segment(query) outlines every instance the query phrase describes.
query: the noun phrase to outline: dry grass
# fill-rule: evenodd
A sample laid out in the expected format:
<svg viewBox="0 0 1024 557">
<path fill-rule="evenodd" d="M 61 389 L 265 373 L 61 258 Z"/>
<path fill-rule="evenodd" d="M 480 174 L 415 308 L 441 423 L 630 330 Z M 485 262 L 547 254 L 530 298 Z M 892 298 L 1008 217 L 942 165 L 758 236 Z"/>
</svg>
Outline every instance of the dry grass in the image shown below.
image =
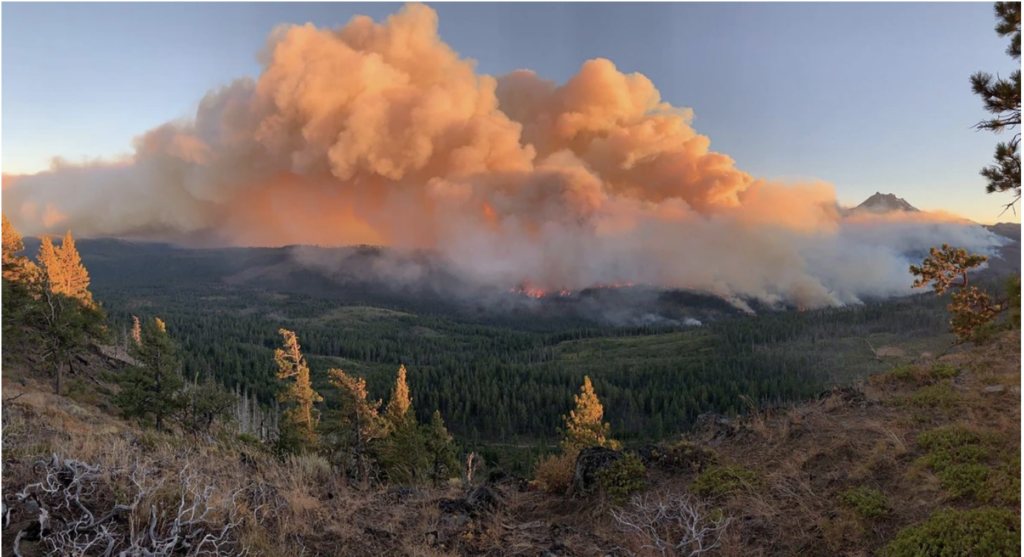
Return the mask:
<svg viewBox="0 0 1024 557">
<path fill-rule="evenodd" d="M 900 529 L 924 522 L 935 509 L 951 504 L 970 506 L 972 501 L 952 501 L 937 473 L 919 463 L 925 452 L 917 440 L 926 431 L 957 424 L 998 439 L 1005 450 L 995 451 L 991 462 L 1011 472 L 991 476 L 1000 483 L 1019 473 L 1020 431 L 1020 337 L 1018 331 L 997 339 L 993 344 L 946 356 L 905 372 L 909 380 L 873 379 L 851 391 L 837 391 L 821 400 L 783 409 L 752 413 L 712 447 L 695 442 L 685 445 L 691 453 L 703 455 L 700 462 L 649 465 L 650 489 L 693 493 L 696 476 L 713 465 L 750 471 L 758 479 L 747 487 L 712 496 L 709 509 L 731 519 L 718 550 L 721 555 L 879 555 Z M 259 555 L 405 555 L 423 557 L 450 555 L 626 555 L 629 542 L 617 528 L 610 503 L 599 496 L 584 501 L 534 490 L 500 489 L 508 504 L 494 515 L 462 517 L 440 510 L 439 502 L 465 495 L 461 486 L 419 490 L 407 498 L 379 489 L 359 491 L 344 485 L 326 460 L 312 455 L 282 462 L 252 447 L 227 441 L 214 444 L 143 432 L 92 405 L 51 395 L 46 381 L 12 382 L 4 369 L 4 399 L 19 398 L 4 405 L 3 484 L 5 495 L 35 480 L 34 462 L 53 453 L 96 464 L 114 472 L 142 463 L 154 471 L 153 481 L 164 480 L 165 487 L 150 494 L 146 502 L 167 505 L 175 495 L 178 472 L 186 463 L 199 477 L 216 485 L 215 503 L 223 504 L 228 494 L 242 490 L 236 509 L 244 518 L 236 533 L 238 543 Z M 867 520 L 843 503 L 843 494 L 861 488 L 882 493 L 889 506 L 884 520 Z M 557 490 L 571 478 L 572 459 L 556 457 L 538 468 L 538 481 Z M 130 487 L 111 473 L 108 488 L 112 498 L 130 497 Z M 911 400 L 928 402 L 939 384 L 952 403 L 914 405 Z M 956 376 L 936 376 L 931 370 L 937 363 L 957 369 Z M 987 486 L 992 490 L 1020 489 L 1019 482 Z M 4 530 L 3 551 L 11 550 L 12 534 Z M 1008 506 L 1010 502 L 997 500 L 990 504 Z"/>
</svg>

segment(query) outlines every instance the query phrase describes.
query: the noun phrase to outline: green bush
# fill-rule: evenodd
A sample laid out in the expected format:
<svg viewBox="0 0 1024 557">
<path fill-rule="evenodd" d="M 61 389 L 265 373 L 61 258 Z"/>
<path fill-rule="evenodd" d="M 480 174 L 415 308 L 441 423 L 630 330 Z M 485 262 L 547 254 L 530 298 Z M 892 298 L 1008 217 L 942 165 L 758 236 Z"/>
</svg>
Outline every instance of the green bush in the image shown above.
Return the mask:
<svg viewBox="0 0 1024 557">
<path fill-rule="evenodd" d="M 930 370 L 930 374 L 933 378 L 941 380 L 942 379 L 950 379 L 958 375 L 958 370 L 950 364 L 944 363 L 935 363 Z"/>
<path fill-rule="evenodd" d="M 908 364 L 900 364 L 885 374 L 887 380 L 897 382 L 913 382 L 917 380 L 920 374 L 918 369 L 914 365 Z"/>
<path fill-rule="evenodd" d="M 961 395 L 954 389 L 950 380 L 943 380 L 935 384 L 923 387 L 904 399 L 904 403 L 914 407 L 923 408 L 936 408 L 944 410 L 951 410 L 960 406 L 961 402 Z"/>
<path fill-rule="evenodd" d="M 671 471 L 690 471 L 696 473 L 710 466 L 718 463 L 717 454 L 711 449 L 703 447 L 687 441 L 681 441 L 673 445 L 669 446 L 660 445 L 652 450 L 651 460 L 660 468 Z"/>
<path fill-rule="evenodd" d="M 936 511 L 925 523 L 903 529 L 888 547 L 888 557 L 970 557 L 983 555 L 988 557 L 1017 556 L 1021 554 L 1020 517 L 1016 512 L 1004 509 L 985 508 L 962 511 L 947 509 Z"/>
<path fill-rule="evenodd" d="M 989 432 L 978 432 L 959 426 L 948 426 L 923 433 L 918 437 L 918 444 L 927 452 L 918 462 L 935 472 L 944 488 L 955 498 L 973 499 L 980 502 L 989 502 L 997 499 L 1009 502 L 1019 502 L 1019 451 L 1009 451 L 1004 454 L 1005 464 L 993 463 L 993 453 L 990 447 L 1000 447 L 1002 443 L 997 433 Z M 1017 495 L 1009 497 L 1005 494 L 1015 491 Z"/>
<path fill-rule="evenodd" d="M 739 467 L 725 466 L 712 466 L 701 472 L 694 481 L 694 489 L 703 496 L 722 496 L 738 490 L 754 488 L 760 486 L 761 480 L 756 472 Z"/>
<path fill-rule="evenodd" d="M 955 464 L 947 467 L 937 474 L 944 489 L 950 492 L 951 497 L 975 499 L 985 502 L 989 500 L 989 495 L 986 486 L 990 470 L 985 466 L 980 464 Z"/>
<path fill-rule="evenodd" d="M 857 511 L 862 517 L 870 519 L 882 518 L 888 515 L 888 505 L 884 495 L 879 490 L 863 486 L 856 488 L 852 488 L 840 493 L 839 497 L 842 502 Z"/>
<path fill-rule="evenodd" d="M 611 499 L 614 505 L 619 505 L 625 503 L 629 496 L 644 489 L 646 485 L 646 468 L 640 458 L 633 454 L 627 453 L 620 459 L 598 472 L 598 481 L 602 489 Z"/>
<path fill-rule="evenodd" d="M 243 444 L 251 447 L 262 448 L 263 444 L 261 440 L 254 435 L 247 433 L 241 433 L 236 436 L 236 440 Z"/>
</svg>

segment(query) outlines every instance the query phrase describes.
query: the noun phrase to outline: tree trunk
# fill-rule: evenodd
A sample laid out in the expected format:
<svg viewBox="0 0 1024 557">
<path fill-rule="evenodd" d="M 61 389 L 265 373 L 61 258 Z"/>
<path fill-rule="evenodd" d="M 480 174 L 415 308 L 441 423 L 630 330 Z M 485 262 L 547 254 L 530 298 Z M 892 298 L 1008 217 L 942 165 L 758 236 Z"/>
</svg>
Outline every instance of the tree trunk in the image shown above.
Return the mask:
<svg viewBox="0 0 1024 557">
<path fill-rule="evenodd" d="M 62 393 L 63 387 L 63 365 L 59 358 L 56 363 L 55 384 L 55 392 L 59 397 Z"/>
</svg>

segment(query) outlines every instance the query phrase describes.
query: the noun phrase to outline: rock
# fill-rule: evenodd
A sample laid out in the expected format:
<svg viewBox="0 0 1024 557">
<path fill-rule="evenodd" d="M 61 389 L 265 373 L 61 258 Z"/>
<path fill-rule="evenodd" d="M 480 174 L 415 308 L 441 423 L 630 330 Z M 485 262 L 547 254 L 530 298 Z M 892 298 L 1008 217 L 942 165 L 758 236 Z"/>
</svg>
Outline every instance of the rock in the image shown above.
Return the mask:
<svg viewBox="0 0 1024 557">
<path fill-rule="evenodd" d="M 585 496 L 591 493 L 598 485 L 598 472 L 624 457 L 622 452 L 602 447 L 590 447 L 582 450 L 577 458 L 574 474 L 570 491 L 573 496 Z"/>
<path fill-rule="evenodd" d="M 985 393 L 999 393 L 1004 391 L 1005 387 L 1002 385 L 993 385 L 984 388 L 983 391 Z"/>
<path fill-rule="evenodd" d="M 704 413 L 697 417 L 694 427 L 694 432 L 695 436 L 708 443 L 730 437 L 734 434 L 735 430 L 733 422 L 724 416 L 712 413 Z"/>
<path fill-rule="evenodd" d="M 442 499 L 438 501 L 438 506 L 442 513 L 451 514 L 459 516 L 479 516 L 497 513 L 507 507 L 507 500 L 505 495 L 497 486 L 490 484 L 486 484 L 476 487 L 464 497 L 456 499 Z"/>
<path fill-rule="evenodd" d="M 473 512 L 478 515 L 483 514 L 493 514 L 502 510 L 507 506 L 507 502 L 503 493 L 495 487 L 485 484 L 472 490 L 466 498 L 466 500 Z"/>
</svg>

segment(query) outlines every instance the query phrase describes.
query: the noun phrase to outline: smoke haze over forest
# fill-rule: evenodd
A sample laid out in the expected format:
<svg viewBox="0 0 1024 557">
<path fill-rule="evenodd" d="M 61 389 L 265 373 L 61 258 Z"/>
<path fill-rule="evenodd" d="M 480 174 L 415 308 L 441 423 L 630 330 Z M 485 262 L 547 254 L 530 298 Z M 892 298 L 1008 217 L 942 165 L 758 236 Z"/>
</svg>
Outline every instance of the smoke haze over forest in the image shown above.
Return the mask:
<svg viewBox="0 0 1024 557">
<path fill-rule="evenodd" d="M 505 290 L 527 283 L 545 291 L 578 290 L 595 285 L 629 283 L 691 289 L 806 307 L 834 306 L 911 292 L 908 265 L 933 245 L 947 243 L 989 254 L 1007 240 L 953 215 L 922 212 L 856 212 L 839 207 L 834 188 L 826 183 L 782 184 L 746 174 L 691 126 L 692 111 L 663 102 L 655 85 L 643 75 L 622 73 L 609 59 L 588 60 L 567 83 L 555 83 L 524 69 L 496 77 L 476 73 L 473 61 L 454 51 L 438 37 L 436 12 L 426 6 L 412 3 L 380 23 L 358 16 L 336 30 L 286 24 L 272 31 L 260 56 L 262 71 L 257 79 L 242 78 L 205 96 L 192 119 L 169 122 L 138 136 L 130 159 L 82 164 L 56 163 L 50 171 L 28 176 L 4 176 L 5 213 L 26 234 L 60 233 L 69 227 L 77 236 L 152 239 L 199 246 L 384 245 L 403 250 L 432 249 L 465 279 Z M 323 252 L 295 250 L 295 264 L 325 268 L 338 263 L 309 256 Z M 771 130 L 761 130 L 763 141 L 772 142 Z M 395 264 L 408 274 L 417 268 Z"/>
</svg>

